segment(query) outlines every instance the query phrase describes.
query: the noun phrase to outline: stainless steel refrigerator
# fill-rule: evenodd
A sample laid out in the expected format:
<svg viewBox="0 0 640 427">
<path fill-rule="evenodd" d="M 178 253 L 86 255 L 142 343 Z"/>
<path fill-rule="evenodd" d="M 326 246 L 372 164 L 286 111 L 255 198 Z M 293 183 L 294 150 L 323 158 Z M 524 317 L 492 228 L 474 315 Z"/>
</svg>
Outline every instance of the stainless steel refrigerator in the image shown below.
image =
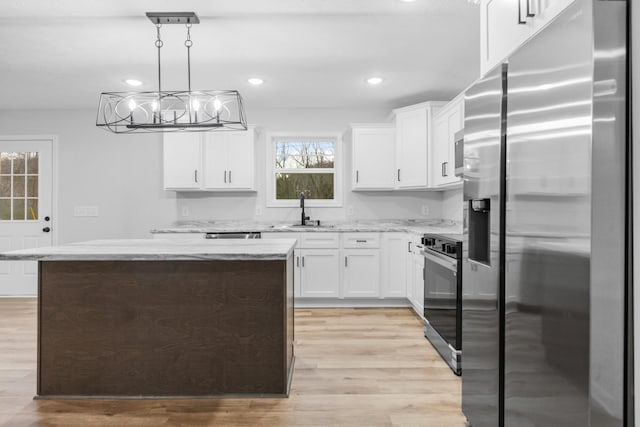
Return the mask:
<svg viewBox="0 0 640 427">
<path fill-rule="evenodd" d="M 471 426 L 632 426 L 632 330 L 630 317 L 630 218 L 628 205 L 630 188 L 629 145 L 627 131 L 627 1 L 577 0 L 554 21 L 465 92 L 462 360 L 462 408 Z"/>
</svg>

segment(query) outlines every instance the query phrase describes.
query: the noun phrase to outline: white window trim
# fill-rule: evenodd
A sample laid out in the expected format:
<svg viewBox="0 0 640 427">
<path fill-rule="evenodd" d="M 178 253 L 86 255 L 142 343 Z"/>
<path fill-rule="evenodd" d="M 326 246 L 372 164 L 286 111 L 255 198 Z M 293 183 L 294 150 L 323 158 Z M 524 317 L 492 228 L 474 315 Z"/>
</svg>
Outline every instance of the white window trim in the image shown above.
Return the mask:
<svg viewBox="0 0 640 427">
<path fill-rule="evenodd" d="M 266 203 L 267 207 L 285 207 L 287 208 L 299 206 L 299 200 L 276 200 L 275 195 L 275 175 L 276 171 L 275 164 L 275 139 L 280 138 L 327 138 L 335 141 L 335 150 L 334 167 L 332 170 L 328 169 L 313 169 L 303 173 L 319 173 L 332 171 L 334 174 L 334 200 L 318 200 L 308 199 L 304 202 L 306 207 L 343 207 L 343 201 L 342 186 L 343 178 L 342 159 L 343 161 L 342 135 L 338 133 L 326 132 L 274 132 L 265 134 L 267 142 L 266 169 L 267 176 L 266 183 Z"/>
</svg>

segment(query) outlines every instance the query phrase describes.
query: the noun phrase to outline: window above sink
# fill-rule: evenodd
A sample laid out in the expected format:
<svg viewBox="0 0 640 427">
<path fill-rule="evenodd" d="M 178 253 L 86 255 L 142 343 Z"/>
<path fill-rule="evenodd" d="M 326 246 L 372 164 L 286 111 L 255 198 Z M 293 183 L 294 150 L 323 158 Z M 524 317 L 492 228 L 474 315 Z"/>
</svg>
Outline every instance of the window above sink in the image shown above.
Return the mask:
<svg viewBox="0 0 640 427">
<path fill-rule="evenodd" d="M 338 207 L 342 205 L 342 170 L 341 166 L 342 154 L 341 135 L 329 133 L 318 134 L 300 133 L 272 133 L 266 138 L 269 143 L 267 159 L 267 205 L 271 207 L 299 207 L 299 192 L 305 192 L 306 207 Z"/>
</svg>

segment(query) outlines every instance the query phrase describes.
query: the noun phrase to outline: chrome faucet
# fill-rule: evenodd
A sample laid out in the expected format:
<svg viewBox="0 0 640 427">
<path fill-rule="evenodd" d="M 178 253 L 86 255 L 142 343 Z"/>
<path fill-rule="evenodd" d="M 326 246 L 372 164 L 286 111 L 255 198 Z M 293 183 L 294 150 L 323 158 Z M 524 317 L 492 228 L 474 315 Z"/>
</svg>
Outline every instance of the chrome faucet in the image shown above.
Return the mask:
<svg viewBox="0 0 640 427">
<path fill-rule="evenodd" d="M 304 226 L 306 225 L 306 221 L 310 219 L 310 217 L 305 215 L 305 205 L 304 200 L 305 202 L 305 196 L 304 191 L 301 191 L 299 196 L 300 202 L 300 208 L 302 209 L 301 216 L 301 225 Z"/>
</svg>

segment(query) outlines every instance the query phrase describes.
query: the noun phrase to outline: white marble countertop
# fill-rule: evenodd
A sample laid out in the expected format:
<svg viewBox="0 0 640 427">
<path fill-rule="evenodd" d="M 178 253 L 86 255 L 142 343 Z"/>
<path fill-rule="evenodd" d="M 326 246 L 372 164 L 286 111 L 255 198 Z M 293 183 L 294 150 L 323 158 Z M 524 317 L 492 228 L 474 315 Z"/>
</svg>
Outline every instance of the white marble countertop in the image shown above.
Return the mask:
<svg viewBox="0 0 640 427">
<path fill-rule="evenodd" d="M 151 234 L 172 233 L 204 233 L 227 232 L 412 232 L 418 234 L 430 233 L 435 234 L 445 234 L 462 235 L 462 227 L 461 222 L 445 220 L 391 220 L 340 222 L 321 222 L 321 226 L 296 226 L 291 223 L 240 221 L 180 221 L 169 227 L 152 229 Z"/>
<path fill-rule="evenodd" d="M 292 253 L 296 243 L 296 239 L 250 240 L 207 240 L 200 238 L 194 238 L 180 241 L 160 239 L 138 239 L 98 240 L 74 243 L 65 245 L 4 252 L 0 253 L 0 260 L 26 260 L 59 261 L 85 260 L 89 261 L 114 260 L 134 261 L 157 260 L 285 260 Z"/>
</svg>

